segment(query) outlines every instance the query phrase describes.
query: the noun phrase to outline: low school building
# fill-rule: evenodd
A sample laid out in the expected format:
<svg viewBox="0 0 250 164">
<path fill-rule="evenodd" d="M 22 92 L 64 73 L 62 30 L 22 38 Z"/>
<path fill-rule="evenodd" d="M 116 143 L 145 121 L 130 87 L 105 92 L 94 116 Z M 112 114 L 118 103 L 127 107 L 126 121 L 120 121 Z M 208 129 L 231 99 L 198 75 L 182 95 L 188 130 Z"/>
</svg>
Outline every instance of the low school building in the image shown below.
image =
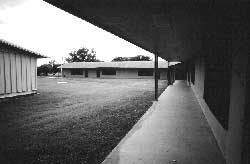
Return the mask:
<svg viewBox="0 0 250 164">
<path fill-rule="evenodd" d="M 81 62 L 67 63 L 63 65 L 62 66 L 62 73 L 64 77 L 68 77 L 75 78 L 75 77 L 82 78 L 121 78 L 142 79 L 149 79 L 154 78 L 154 61 L 123 61 L 119 62 Z M 161 61 L 158 63 L 159 73 L 159 79 L 167 79 L 167 74 L 168 62 L 166 61 Z"/>
</svg>

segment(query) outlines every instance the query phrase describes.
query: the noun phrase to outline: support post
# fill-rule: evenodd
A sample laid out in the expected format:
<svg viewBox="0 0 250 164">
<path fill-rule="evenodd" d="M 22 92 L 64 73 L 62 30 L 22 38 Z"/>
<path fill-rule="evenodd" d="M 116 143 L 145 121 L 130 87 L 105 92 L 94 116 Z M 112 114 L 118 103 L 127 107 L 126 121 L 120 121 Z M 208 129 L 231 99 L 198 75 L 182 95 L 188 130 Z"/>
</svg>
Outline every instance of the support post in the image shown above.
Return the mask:
<svg viewBox="0 0 250 164">
<path fill-rule="evenodd" d="M 175 81 L 175 65 L 173 65 L 173 84 Z"/>
<path fill-rule="evenodd" d="M 155 101 L 158 101 L 158 56 L 159 55 L 155 54 L 155 60 L 154 67 L 154 71 L 155 85 Z"/>
<path fill-rule="evenodd" d="M 168 60 L 167 74 L 167 77 L 168 85 L 170 85 L 170 64 Z"/>
</svg>

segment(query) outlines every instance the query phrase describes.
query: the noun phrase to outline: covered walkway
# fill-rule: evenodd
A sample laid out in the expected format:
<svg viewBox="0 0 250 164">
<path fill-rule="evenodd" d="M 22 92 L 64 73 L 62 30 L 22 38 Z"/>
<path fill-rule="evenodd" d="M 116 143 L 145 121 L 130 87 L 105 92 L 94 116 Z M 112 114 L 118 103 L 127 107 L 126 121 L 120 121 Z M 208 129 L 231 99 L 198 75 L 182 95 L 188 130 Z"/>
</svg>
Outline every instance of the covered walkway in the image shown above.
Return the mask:
<svg viewBox="0 0 250 164">
<path fill-rule="evenodd" d="M 169 86 L 162 94 L 159 98 L 159 101 L 155 103 L 119 144 L 110 154 L 102 164 L 165 164 L 171 163 L 186 164 L 221 164 L 225 163 L 223 156 L 218 147 L 215 139 L 206 120 L 191 88 L 187 86 L 186 81 L 176 81 L 173 85 Z"/>
</svg>

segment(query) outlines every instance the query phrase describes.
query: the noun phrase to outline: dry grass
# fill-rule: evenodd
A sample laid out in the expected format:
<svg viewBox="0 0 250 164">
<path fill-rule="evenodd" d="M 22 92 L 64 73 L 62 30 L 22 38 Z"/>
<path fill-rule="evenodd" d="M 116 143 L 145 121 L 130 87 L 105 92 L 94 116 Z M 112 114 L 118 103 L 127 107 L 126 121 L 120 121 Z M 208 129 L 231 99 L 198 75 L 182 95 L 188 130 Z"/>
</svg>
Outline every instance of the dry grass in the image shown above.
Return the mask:
<svg viewBox="0 0 250 164">
<path fill-rule="evenodd" d="M 67 163 L 92 163 L 90 164 L 100 163 L 119 142 L 151 105 L 154 97 L 154 80 L 116 79 L 56 79 L 40 78 L 38 81 L 40 95 L 28 96 L 10 100 L 0 103 L 0 163 L 23 163 L 27 164 L 32 163 L 56 164 Z M 159 81 L 159 89 L 161 93 L 166 88 L 166 81 Z M 67 81 L 68 83 L 58 85 L 57 81 Z"/>
</svg>

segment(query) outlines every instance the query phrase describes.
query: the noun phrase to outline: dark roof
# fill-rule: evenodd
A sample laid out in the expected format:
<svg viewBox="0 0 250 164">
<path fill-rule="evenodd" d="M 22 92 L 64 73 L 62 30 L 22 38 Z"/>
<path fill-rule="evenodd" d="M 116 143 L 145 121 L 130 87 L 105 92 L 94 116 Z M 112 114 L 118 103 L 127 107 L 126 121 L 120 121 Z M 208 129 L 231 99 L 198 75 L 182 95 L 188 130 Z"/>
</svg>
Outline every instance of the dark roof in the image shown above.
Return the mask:
<svg viewBox="0 0 250 164">
<path fill-rule="evenodd" d="M 63 64 L 63 68 L 154 68 L 154 61 L 123 61 L 119 62 L 76 62 Z M 160 68 L 168 68 L 168 62 L 166 61 L 159 61 L 158 66 Z"/>
<path fill-rule="evenodd" d="M 38 58 L 48 58 L 46 56 L 36 52 L 26 49 L 14 44 L 2 39 L 0 39 L 0 46 L 1 44 L 15 49 L 21 51 L 25 52 Z"/>
</svg>

